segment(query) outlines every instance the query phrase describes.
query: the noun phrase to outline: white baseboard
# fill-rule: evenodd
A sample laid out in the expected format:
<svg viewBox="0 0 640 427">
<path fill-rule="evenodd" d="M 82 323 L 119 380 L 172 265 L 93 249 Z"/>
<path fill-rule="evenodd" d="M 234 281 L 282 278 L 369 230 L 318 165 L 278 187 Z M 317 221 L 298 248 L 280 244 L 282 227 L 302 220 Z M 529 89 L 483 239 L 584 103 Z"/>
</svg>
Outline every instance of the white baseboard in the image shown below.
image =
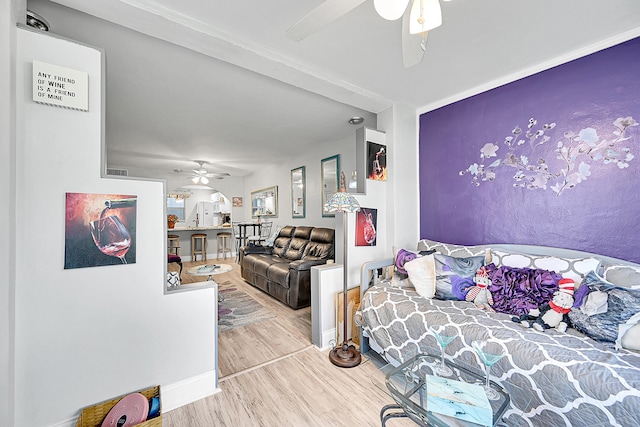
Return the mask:
<svg viewBox="0 0 640 427">
<path fill-rule="evenodd" d="M 162 412 L 165 413 L 198 400 L 216 394 L 222 390 L 216 386 L 217 382 L 217 374 L 214 370 L 210 372 L 178 382 L 173 384 L 161 386 L 162 408 Z"/>
<path fill-rule="evenodd" d="M 321 350 L 327 350 L 335 347 L 336 343 L 336 330 L 337 329 L 333 328 L 322 332 L 321 339 L 321 347 L 315 346 Z"/>
</svg>

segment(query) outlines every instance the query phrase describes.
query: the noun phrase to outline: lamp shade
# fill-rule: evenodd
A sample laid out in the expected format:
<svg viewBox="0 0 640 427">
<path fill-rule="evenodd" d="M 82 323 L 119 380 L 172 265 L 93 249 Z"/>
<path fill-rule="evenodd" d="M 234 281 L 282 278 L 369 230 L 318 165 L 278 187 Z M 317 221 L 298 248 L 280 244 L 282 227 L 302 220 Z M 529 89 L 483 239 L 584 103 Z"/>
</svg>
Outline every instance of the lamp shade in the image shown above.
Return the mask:
<svg viewBox="0 0 640 427">
<path fill-rule="evenodd" d="M 360 210 L 360 206 L 357 200 L 350 194 L 346 192 L 345 179 L 344 171 L 341 174 L 341 181 L 339 190 L 331 196 L 329 200 L 324 205 L 324 210 L 331 213 L 340 212 L 348 212 L 352 213 Z"/>
<path fill-rule="evenodd" d="M 331 196 L 331 197 L 324 205 L 325 210 L 332 213 L 337 212 L 356 212 L 360 210 L 360 205 L 354 197 L 348 193 L 344 192 L 337 192 Z"/>
</svg>

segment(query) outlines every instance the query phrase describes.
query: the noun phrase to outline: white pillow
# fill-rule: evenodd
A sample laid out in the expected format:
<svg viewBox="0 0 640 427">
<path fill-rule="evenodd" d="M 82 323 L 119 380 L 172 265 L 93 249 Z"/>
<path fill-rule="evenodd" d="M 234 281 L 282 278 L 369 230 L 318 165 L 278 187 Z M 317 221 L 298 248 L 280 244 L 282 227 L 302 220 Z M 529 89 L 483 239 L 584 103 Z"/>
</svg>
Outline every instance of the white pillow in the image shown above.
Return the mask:
<svg viewBox="0 0 640 427">
<path fill-rule="evenodd" d="M 417 293 L 421 296 L 427 298 L 433 298 L 435 294 L 436 284 L 436 272 L 434 256 L 432 254 L 420 257 L 405 263 L 404 266 Z"/>
</svg>

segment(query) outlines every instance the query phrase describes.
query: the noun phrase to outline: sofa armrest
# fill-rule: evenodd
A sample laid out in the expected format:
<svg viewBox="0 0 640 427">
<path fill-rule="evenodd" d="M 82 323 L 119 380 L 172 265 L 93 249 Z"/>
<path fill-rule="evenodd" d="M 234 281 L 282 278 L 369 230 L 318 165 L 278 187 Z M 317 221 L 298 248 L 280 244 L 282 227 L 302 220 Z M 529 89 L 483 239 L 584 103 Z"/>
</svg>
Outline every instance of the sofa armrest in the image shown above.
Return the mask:
<svg viewBox="0 0 640 427">
<path fill-rule="evenodd" d="M 273 251 L 273 247 L 261 246 L 245 246 L 240 249 L 243 253 L 244 255 L 253 254 L 264 254 L 271 255 Z"/>
<path fill-rule="evenodd" d="M 300 271 L 310 270 L 314 266 L 326 264 L 327 260 L 326 259 L 308 258 L 299 260 L 293 261 L 289 264 L 289 269 Z"/>
</svg>

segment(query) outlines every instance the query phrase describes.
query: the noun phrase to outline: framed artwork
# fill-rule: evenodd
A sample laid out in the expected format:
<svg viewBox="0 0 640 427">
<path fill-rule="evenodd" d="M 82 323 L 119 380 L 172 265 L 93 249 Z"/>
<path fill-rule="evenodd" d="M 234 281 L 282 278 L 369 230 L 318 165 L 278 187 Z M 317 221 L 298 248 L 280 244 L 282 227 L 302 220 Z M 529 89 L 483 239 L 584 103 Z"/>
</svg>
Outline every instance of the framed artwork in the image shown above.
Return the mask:
<svg viewBox="0 0 640 427">
<path fill-rule="evenodd" d="M 366 164 L 367 170 L 367 179 L 383 181 L 387 181 L 387 151 L 386 146 L 375 142 L 367 141 L 367 160 Z"/>
<path fill-rule="evenodd" d="M 355 322 L 354 315 L 360 305 L 360 287 L 358 286 L 347 291 L 347 319 L 348 317 L 347 331 L 348 341 L 352 341 L 355 345 L 359 345 L 359 328 Z M 344 315 L 344 292 L 337 292 L 336 309 L 336 342 L 341 343 L 344 341 L 342 336 L 344 331 L 343 321 Z"/>
<path fill-rule="evenodd" d="M 109 265 L 130 264 L 136 262 L 136 224 L 137 196 L 131 195 L 104 194 L 66 193 L 65 218 L 65 255 L 64 268 L 69 269 Z"/>
<path fill-rule="evenodd" d="M 375 246 L 377 238 L 377 209 L 369 208 L 361 208 L 361 210 L 356 213 L 356 246 Z"/>
<path fill-rule="evenodd" d="M 242 197 L 233 197 L 232 199 L 232 203 L 233 207 L 242 207 L 243 205 L 243 201 Z"/>
</svg>

